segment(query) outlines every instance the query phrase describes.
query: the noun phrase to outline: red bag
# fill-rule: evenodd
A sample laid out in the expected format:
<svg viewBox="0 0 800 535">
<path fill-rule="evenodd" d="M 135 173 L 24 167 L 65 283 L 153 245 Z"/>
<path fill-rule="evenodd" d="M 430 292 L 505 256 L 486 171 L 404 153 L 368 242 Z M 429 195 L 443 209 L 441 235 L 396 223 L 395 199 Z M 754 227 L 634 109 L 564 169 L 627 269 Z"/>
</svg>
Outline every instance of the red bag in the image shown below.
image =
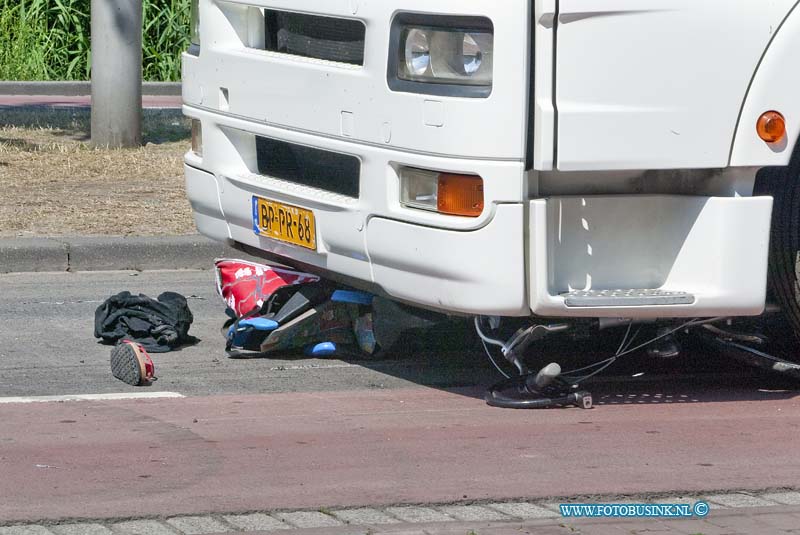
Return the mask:
<svg viewBox="0 0 800 535">
<path fill-rule="evenodd" d="M 278 289 L 285 286 L 320 281 L 319 277 L 306 273 L 277 268 L 244 260 L 220 259 L 215 262 L 217 290 L 228 306 L 240 317 L 257 307 L 261 307 L 266 300 Z"/>
</svg>

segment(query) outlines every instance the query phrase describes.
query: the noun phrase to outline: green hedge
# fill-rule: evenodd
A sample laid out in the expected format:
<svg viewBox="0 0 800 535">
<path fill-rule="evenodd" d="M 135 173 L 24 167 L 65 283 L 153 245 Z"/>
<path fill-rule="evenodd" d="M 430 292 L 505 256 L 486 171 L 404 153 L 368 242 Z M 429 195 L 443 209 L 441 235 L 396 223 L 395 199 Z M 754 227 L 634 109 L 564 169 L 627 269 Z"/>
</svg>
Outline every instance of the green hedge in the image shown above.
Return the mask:
<svg viewBox="0 0 800 535">
<path fill-rule="evenodd" d="M 0 0 L 0 80 L 89 80 L 90 74 L 90 0 Z M 180 81 L 180 55 L 189 45 L 189 0 L 144 0 L 143 57 L 143 76 L 146 81 Z"/>
</svg>

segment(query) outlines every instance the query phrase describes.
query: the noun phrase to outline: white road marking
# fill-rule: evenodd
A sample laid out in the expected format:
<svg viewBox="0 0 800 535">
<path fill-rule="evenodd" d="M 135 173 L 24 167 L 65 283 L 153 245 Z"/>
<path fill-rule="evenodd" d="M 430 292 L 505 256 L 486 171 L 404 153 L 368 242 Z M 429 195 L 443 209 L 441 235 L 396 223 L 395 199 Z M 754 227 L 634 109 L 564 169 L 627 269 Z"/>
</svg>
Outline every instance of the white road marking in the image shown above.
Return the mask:
<svg viewBox="0 0 800 535">
<path fill-rule="evenodd" d="M 343 363 L 341 364 L 316 364 L 294 365 L 280 365 L 268 368 L 268 371 L 285 371 L 320 370 L 329 369 L 350 368 L 359 367 L 358 365 Z"/>
<path fill-rule="evenodd" d="M 149 399 L 174 398 L 184 398 L 185 396 L 179 393 L 173 392 L 141 392 L 139 393 L 120 393 L 98 394 L 65 395 L 45 396 L 13 397 L 0 397 L 0 404 L 14 404 L 56 402 L 91 401 L 105 401 L 126 400 Z"/>
</svg>

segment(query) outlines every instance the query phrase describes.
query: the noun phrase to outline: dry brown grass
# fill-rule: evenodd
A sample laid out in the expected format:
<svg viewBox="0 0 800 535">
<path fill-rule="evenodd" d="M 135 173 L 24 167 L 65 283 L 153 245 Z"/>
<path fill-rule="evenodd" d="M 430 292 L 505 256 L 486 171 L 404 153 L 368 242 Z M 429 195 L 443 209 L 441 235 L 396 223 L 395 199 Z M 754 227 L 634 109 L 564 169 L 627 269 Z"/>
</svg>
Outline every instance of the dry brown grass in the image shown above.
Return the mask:
<svg viewBox="0 0 800 535">
<path fill-rule="evenodd" d="M 185 195 L 182 165 L 183 155 L 189 146 L 187 124 L 176 115 L 145 117 L 145 146 L 137 149 L 108 150 L 91 148 L 88 144 L 88 112 L 55 113 L 45 121 L 38 117 L 20 115 L 12 118 L 0 111 L 0 143 L 0 236 L 117 235 L 159 235 L 195 233 L 190 207 Z"/>
</svg>

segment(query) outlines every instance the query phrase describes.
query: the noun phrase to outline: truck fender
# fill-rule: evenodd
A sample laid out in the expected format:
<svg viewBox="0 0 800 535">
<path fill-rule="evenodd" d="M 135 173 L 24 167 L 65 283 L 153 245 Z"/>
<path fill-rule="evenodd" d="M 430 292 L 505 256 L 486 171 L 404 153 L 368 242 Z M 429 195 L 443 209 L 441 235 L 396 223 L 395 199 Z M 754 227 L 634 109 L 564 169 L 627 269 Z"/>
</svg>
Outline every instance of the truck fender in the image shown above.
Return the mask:
<svg viewBox="0 0 800 535">
<path fill-rule="evenodd" d="M 779 27 L 774 29 L 775 34 L 766 49 L 752 79 L 742 106 L 732 148 L 730 163 L 733 166 L 784 166 L 788 165 L 800 133 L 800 69 L 795 67 L 800 53 L 800 1 L 792 9 Z M 780 112 L 786 119 L 787 134 L 782 141 L 769 144 L 760 139 L 756 130 L 757 120 L 762 113 L 773 110 Z"/>
</svg>

